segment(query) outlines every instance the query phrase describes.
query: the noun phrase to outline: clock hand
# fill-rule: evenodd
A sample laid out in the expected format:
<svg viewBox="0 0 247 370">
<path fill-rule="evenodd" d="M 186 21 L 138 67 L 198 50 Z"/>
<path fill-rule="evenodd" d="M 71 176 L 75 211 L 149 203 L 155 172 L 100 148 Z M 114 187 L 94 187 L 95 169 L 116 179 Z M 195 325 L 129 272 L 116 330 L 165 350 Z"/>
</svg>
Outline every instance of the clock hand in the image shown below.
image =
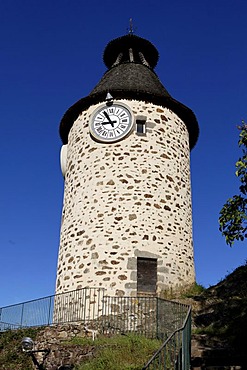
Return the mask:
<svg viewBox="0 0 247 370">
<path fill-rule="evenodd" d="M 103 113 L 108 120 L 109 122 L 106 123 L 110 123 L 112 127 L 114 127 L 114 123 L 116 123 L 116 121 L 111 121 L 111 120 L 107 112 L 105 111 L 103 111 Z"/>
<path fill-rule="evenodd" d="M 103 122 L 101 123 L 102 125 L 111 124 L 112 127 L 114 127 L 114 125 L 112 125 L 118 121 L 111 121 L 109 122 Z"/>
</svg>

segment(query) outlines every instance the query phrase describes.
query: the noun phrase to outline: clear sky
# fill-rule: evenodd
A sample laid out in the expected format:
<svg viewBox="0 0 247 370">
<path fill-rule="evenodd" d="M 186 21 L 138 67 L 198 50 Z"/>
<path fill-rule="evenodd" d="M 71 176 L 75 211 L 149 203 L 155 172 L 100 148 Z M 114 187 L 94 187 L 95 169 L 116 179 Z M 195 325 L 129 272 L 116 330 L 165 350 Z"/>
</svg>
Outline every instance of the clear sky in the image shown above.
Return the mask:
<svg viewBox="0 0 247 370">
<path fill-rule="evenodd" d="M 236 127 L 243 119 L 247 120 L 247 95 L 246 82 L 247 60 L 247 2 L 243 0 L 187 0 L 127 0 L 123 1 L 97 0 L 0 0 L 0 130 L 0 168 L 1 172 L 0 195 L 0 307 L 54 294 L 63 192 L 63 179 L 60 171 L 59 154 L 61 143 L 58 131 L 60 120 L 67 109 L 81 98 L 87 96 L 101 78 L 106 69 L 102 60 L 103 49 L 110 40 L 126 34 L 129 18 L 133 18 L 135 33 L 151 41 L 158 49 L 160 58 L 156 71 L 164 86 L 174 98 L 191 108 L 196 115 L 200 126 L 200 138 L 191 154 L 194 234 L 194 245 L 197 282 L 205 286 L 214 285 L 235 268 L 245 262 L 247 253 L 246 242 L 238 243 L 232 248 L 226 245 L 218 229 L 218 218 L 219 212 L 226 199 L 238 191 L 238 182 L 234 175 L 236 161 L 241 153 L 237 144 L 239 132 Z"/>
</svg>

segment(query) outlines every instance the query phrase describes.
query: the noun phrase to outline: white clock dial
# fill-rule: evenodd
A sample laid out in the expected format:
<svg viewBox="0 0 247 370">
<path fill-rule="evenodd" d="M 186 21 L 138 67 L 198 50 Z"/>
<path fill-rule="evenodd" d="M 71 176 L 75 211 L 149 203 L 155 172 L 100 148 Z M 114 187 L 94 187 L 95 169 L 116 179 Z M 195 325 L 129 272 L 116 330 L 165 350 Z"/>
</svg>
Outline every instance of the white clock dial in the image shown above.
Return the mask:
<svg viewBox="0 0 247 370">
<path fill-rule="evenodd" d="M 128 107 L 122 104 L 117 104 L 113 104 L 100 106 L 91 116 L 89 125 L 92 136 L 96 139 L 100 141 L 107 142 L 114 142 L 119 140 L 128 135 L 131 130 L 133 126 L 133 119 L 132 114 Z"/>
</svg>

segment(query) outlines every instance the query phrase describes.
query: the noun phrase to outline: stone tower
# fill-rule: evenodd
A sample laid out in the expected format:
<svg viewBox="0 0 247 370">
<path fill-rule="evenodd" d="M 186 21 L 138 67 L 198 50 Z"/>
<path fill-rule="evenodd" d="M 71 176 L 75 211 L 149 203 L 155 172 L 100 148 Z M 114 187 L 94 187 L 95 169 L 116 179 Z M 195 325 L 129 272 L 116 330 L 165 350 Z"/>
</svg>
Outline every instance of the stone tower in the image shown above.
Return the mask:
<svg viewBox="0 0 247 370">
<path fill-rule="evenodd" d="M 175 291 L 195 282 L 193 250 L 190 172 L 190 151 L 196 143 L 199 130 L 197 120 L 191 110 L 171 97 L 159 80 L 154 70 L 158 60 L 158 51 L 149 41 L 130 33 L 122 37 L 113 40 L 106 46 L 103 59 L 108 69 L 101 80 L 88 96 L 75 103 L 65 114 L 60 125 L 60 134 L 62 139 L 61 162 L 65 183 L 60 245 L 58 261 L 56 293 L 87 287 L 105 287 L 108 295 L 127 296 L 147 294 L 157 294 L 172 287 Z"/>
</svg>

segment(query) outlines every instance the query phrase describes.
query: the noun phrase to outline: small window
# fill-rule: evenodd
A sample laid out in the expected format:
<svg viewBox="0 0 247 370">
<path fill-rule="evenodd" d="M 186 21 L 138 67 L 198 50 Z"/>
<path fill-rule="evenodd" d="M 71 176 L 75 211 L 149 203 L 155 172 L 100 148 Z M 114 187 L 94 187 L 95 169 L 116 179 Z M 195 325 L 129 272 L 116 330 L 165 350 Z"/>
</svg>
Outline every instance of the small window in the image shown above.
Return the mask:
<svg viewBox="0 0 247 370">
<path fill-rule="evenodd" d="M 145 116 L 137 116 L 136 119 L 136 133 L 139 135 L 145 135 L 146 133 L 146 123 L 147 117 Z"/>
<path fill-rule="evenodd" d="M 156 293 L 157 275 L 157 259 L 151 258 L 137 258 L 137 292 L 140 293 L 145 293 L 154 294 Z"/>
<path fill-rule="evenodd" d="M 136 130 L 137 134 L 145 134 L 146 132 L 145 122 L 137 122 L 136 125 Z"/>
</svg>

